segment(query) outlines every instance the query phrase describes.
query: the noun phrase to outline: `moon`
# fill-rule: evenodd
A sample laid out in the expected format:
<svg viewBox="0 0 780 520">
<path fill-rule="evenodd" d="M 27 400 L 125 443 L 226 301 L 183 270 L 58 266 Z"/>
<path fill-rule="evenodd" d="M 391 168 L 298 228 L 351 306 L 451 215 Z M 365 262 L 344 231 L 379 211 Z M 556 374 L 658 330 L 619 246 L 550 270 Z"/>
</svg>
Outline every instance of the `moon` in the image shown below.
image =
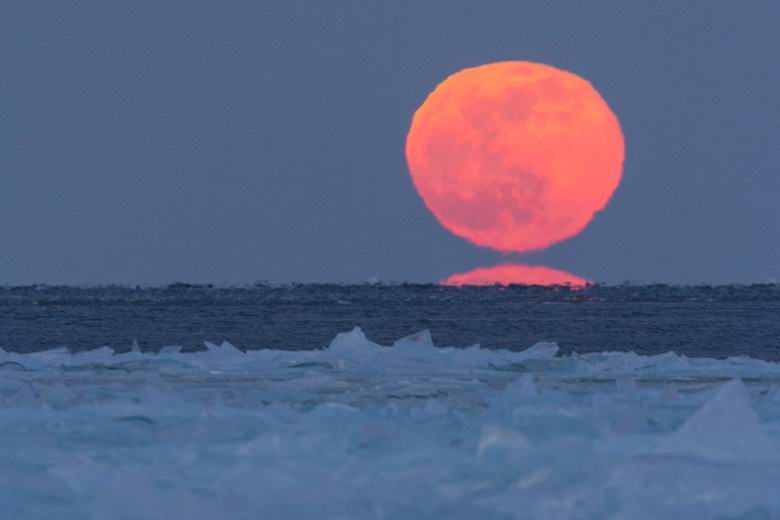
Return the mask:
<svg viewBox="0 0 780 520">
<path fill-rule="evenodd" d="M 452 275 L 442 282 L 443 285 L 459 286 L 466 285 L 509 285 L 513 284 L 534 285 L 569 285 L 573 287 L 582 287 L 592 282 L 586 279 L 561 270 L 543 266 L 533 266 L 522 264 L 504 264 L 491 267 L 477 268 L 471 271 Z"/>
<path fill-rule="evenodd" d="M 477 245 L 505 252 L 524 252 L 542 249 L 579 233 L 607 203 L 620 181 L 624 156 L 624 140 L 618 119 L 604 100 L 588 81 L 572 73 L 543 64 L 521 61 L 506 61 L 468 68 L 449 76 L 432 91 L 415 113 L 406 139 L 405 154 L 414 186 L 426 205 L 443 227 Z"/>
</svg>

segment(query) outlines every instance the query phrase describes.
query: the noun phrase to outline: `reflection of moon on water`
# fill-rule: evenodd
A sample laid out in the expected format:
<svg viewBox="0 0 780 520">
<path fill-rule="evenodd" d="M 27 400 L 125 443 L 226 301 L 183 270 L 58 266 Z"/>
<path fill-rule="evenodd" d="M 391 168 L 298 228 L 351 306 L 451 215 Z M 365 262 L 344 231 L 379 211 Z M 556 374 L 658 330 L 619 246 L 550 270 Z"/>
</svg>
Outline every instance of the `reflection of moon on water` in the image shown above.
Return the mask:
<svg viewBox="0 0 780 520">
<path fill-rule="evenodd" d="M 507 285 L 514 284 L 537 285 L 569 285 L 573 287 L 581 287 L 591 283 L 586 279 L 564 271 L 542 266 L 532 266 L 521 264 L 503 264 L 491 267 L 477 268 L 471 271 L 452 275 L 442 282 L 443 285 L 491 285 L 498 284 Z"/>
</svg>

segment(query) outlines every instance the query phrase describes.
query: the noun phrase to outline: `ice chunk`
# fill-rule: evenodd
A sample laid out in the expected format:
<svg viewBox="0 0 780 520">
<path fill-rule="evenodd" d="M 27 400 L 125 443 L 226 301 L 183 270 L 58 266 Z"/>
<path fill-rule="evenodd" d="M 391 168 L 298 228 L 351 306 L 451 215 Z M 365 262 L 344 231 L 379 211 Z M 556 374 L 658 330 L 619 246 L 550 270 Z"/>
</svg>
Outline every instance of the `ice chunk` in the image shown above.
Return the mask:
<svg viewBox="0 0 780 520">
<path fill-rule="evenodd" d="M 370 359 L 374 358 L 383 354 L 384 347 L 367 339 L 364 333 L 360 327 L 356 327 L 348 333 L 339 333 L 331 342 L 327 349 L 328 354 L 335 355 L 338 359 L 337 365 L 343 366 L 345 361 L 355 363 L 367 362 Z"/>
<path fill-rule="evenodd" d="M 157 375 L 150 375 L 144 378 L 141 390 L 134 395 L 132 400 L 141 403 L 146 404 L 154 408 L 161 409 L 177 407 L 181 407 L 186 404 L 175 387 Z"/>
<path fill-rule="evenodd" d="M 428 328 L 395 341 L 392 346 L 392 354 L 409 360 L 413 359 L 419 361 L 437 361 L 442 355 L 446 355 L 450 352 L 446 349 L 438 349 L 434 348 L 431 334 Z"/>
<path fill-rule="evenodd" d="M 240 350 L 227 341 L 223 341 L 220 345 L 217 345 L 208 341 L 204 342 L 208 353 L 220 357 L 228 357 L 238 355 L 243 355 L 244 353 Z"/>
<path fill-rule="evenodd" d="M 205 340 L 206 352 L 201 351 L 195 354 L 196 362 L 200 363 L 201 367 L 214 370 L 225 368 L 230 369 L 244 366 L 247 360 L 246 354 L 228 342 L 224 341 L 218 345 Z"/>
<path fill-rule="evenodd" d="M 536 385 L 532 374 L 523 374 L 520 378 L 509 383 L 505 388 L 503 394 L 503 398 L 510 401 L 525 400 L 532 399 L 538 396 L 539 392 Z"/>
<path fill-rule="evenodd" d="M 558 352 L 559 348 L 557 344 L 553 342 L 538 342 L 527 349 L 519 352 L 482 350 L 482 357 L 491 366 L 496 369 L 506 371 L 518 371 L 522 372 L 532 368 L 536 368 L 549 367 Z"/>
<path fill-rule="evenodd" d="M 477 453 L 480 458 L 495 457 L 502 459 L 513 456 L 520 452 L 528 450 L 531 446 L 528 440 L 522 433 L 492 425 L 484 428 L 481 435 L 477 449 Z"/>
<path fill-rule="evenodd" d="M 434 345 L 431 333 L 429 329 L 424 329 L 415 333 L 397 340 L 396 341 L 393 346 L 397 346 L 403 344 L 412 344 L 420 346 L 433 347 Z"/>
<path fill-rule="evenodd" d="M 2 361 L 0 364 L 0 371 L 26 371 L 27 367 L 21 363 L 14 361 Z"/>
<path fill-rule="evenodd" d="M 675 432 L 663 440 L 660 446 L 661 451 L 692 454 L 706 459 L 720 461 L 745 461 L 764 462 L 777 458 L 776 449 L 768 437 L 759 418 L 750 405 L 750 398 L 747 390 L 741 379 L 734 379 L 721 385 L 713 397 L 700 408 Z"/>
<path fill-rule="evenodd" d="M 524 359 L 550 359 L 556 356 L 559 350 L 557 343 L 551 342 L 538 342 L 521 353 L 521 357 Z"/>
<path fill-rule="evenodd" d="M 2 404 L 3 408 L 11 406 L 33 406 L 39 403 L 39 395 L 32 382 L 0 378 L 0 404 Z"/>
</svg>

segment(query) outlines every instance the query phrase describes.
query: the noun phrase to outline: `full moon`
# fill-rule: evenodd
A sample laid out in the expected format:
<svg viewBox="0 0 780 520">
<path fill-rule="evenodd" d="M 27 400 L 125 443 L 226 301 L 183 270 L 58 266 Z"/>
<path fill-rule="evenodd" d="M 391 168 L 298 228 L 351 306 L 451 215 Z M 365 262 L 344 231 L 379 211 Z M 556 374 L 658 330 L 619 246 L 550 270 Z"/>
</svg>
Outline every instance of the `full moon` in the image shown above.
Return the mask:
<svg viewBox="0 0 780 520">
<path fill-rule="evenodd" d="M 542 64 L 520 61 L 508 61 L 469 68 L 453 74 L 436 87 L 414 114 L 406 142 L 405 153 L 413 183 L 428 208 L 445 228 L 477 245 L 505 252 L 521 252 L 541 249 L 579 233 L 607 203 L 620 181 L 624 154 L 624 142 L 618 119 L 604 100 L 588 81 L 572 73 Z"/>
</svg>

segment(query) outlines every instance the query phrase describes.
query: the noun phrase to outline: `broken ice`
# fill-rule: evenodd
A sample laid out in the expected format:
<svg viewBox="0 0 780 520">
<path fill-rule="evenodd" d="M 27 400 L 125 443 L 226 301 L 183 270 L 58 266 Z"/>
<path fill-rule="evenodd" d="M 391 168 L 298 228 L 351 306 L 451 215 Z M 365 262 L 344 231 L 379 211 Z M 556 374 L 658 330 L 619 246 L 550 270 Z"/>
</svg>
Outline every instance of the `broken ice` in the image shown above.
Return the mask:
<svg viewBox="0 0 780 520">
<path fill-rule="evenodd" d="M 64 349 L 28 354 L 0 353 L 0 517 L 19 519 L 161 519 L 176 516 L 199 519 L 408 518 L 563 519 L 780 518 L 780 365 L 748 358 L 714 359 L 688 358 L 671 353 L 649 357 L 623 352 L 560 356 L 555 343 L 540 343 L 520 352 L 435 347 L 427 330 L 385 346 L 373 343 L 358 329 L 337 336 L 326 349 L 315 351 L 241 351 L 227 343 L 209 344 L 203 353 L 182 353 L 171 347 L 153 355 L 135 350 L 119 354 L 107 348 L 74 354 Z"/>
</svg>

